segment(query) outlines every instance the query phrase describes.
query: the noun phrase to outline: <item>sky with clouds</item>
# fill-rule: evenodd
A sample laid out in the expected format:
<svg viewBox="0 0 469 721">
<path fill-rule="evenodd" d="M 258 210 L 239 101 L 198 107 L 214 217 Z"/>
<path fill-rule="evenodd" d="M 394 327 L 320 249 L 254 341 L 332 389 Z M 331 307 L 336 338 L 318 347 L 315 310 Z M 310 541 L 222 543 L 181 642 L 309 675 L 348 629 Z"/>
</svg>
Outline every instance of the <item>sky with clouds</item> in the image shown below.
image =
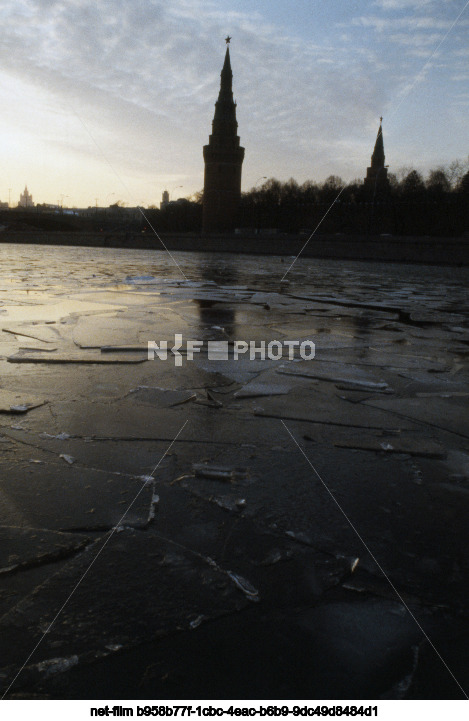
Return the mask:
<svg viewBox="0 0 469 721">
<path fill-rule="evenodd" d="M 241 145 L 246 148 L 242 189 L 249 190 L 262 176 L 320 181 L 334 173 L 349 181 L 366 174 L 381 114 L 384 118 L 383 129 L 386 157 L 391 171 L 410 164 L 422 171 L 469 155 L 469 1 L 457 0 L 131 0 L 2 0 L 0 48 L 0 199 L 15 205 L 26 182 L 35 202 L 62 203 L 69 206 L 108 205 L 120 199 L 130 205 L 159 203 L 165 187 L 176 197 L 187 196 L 203 187 L 202 146 L 208 142 L 225 50 L 224 36 L 232 35 L 230 48 Z"/>
</svg>

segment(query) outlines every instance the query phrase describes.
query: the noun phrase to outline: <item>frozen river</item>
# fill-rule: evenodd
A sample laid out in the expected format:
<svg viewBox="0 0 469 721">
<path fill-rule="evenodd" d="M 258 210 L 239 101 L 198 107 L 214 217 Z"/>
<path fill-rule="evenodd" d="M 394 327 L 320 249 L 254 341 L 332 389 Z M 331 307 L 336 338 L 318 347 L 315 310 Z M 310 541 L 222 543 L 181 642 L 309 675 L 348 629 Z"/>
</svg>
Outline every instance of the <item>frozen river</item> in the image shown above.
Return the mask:
<svg viewBox="0 0 469 721">
<path fill-rule="evenodd" d="M 83 291 L 124 285 L 126 278 L 152 276 L 162 282 L 180 281 L 193 282 L 214 281 L 218 284 L 229 286 L 246 285 L 255 289 L 268 291 L 277 290 L 280 281 L 295 259 L 291 257 L 240 256 L 229 254 L 217 254 L 155 251 L 22 245 L 0 244 L 0 277 L 2 281 L 2 303 L 9 301 L 13 296 L 4 296 L 11 290 L 39 289 L 57 292 Z M 370 299 L 377 301 L 401 300 L 419 304 L 433 303 L 440 296 L 442 300 L 449 294 L 448 300 L 457 303 L 467 311 L 467 298 L 465 292 L 468 282 L 469 270 L 465 268 L 427 266 L 351 261 L 336 262 L 327 260 L 300 258 L 286 276 L 289 282 L 315 293 L 345 294 L 350 298 Z"/>
<path fill-rule="evenodd" d="M 469 660 L 467 618 L 469 470 L 469 299 L 469 269 L 301 259 L 288 258 L 35 246 L 2 244 L 0 250 L 0 638 L 4 691 L 53 697 L 196 698 L 360 698 L 461 698 Z M 97 559 L 25 670 L 14 677 L 93 557 Z M 233 349 L 250 342 L 282 345 L 283 358 L 233 356 Z M 148 341 L 172 345 L 180 335 L 182 360 L 147 357 Z M 315 358 L 301 358 L 299 343 L 314 341 Z M 226 360 L 209 355 L 211 342 L 228 348 Z M 189 340 L 201 341 L 193 360 L 186 354 Z M 432 645 L 437 647 L 456 678 L 444 668 Z M 287 353 L 288 341 L 298 341 L 293 358 Z M 437 690 L 431 680 L 436 673 L 441 681 Z"/>
</svg>

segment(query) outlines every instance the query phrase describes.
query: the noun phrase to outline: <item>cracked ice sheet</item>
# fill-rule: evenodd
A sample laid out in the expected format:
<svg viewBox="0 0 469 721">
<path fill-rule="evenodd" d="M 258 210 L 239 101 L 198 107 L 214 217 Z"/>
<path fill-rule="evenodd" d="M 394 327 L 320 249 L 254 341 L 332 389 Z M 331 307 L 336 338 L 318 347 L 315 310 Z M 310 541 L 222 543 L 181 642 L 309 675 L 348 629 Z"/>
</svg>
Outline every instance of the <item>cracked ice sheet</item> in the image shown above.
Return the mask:
<svg viewBox="0 0 469 721">
<path fill-rule="evenodd" d="M 46 401 L 40 398 L 28 395 L 24 393 L 5 390 L 6 389 L 0 389 L 0 413 L 22 414 L 34 408 L 44 405 Z"/>
<path fill-rule="evenodd" d="M 100 348 L 104 346 L 130 346 L 140 344 L 146 349 L 148 341 L 157 341 L 173 339 L 176 332 L 185 336 L 189 335 L 190 327 L 177 311 L 173 308 L 153 306 L 142 306 L 141 308 L 133 307 L 112 315 L 83 315 L 78 319 L 73 328 L 73 341 L 82 348 Z"/>
<path fill-rule="evenodd" d="M 14 464 L 28 476 L 31 466 L 49 466 L 64 474 L 64 461 L 59 457 L 63 454 L 74 456 L 76 465 L 85 468 L 88 472 L 94 471 L 125 476 L 136 479 L 150 475 L 156 465 L 160 461 L 157 471 L 153 475 L 157 484 L 162 478 L 174 476 L 175 453 L 164 456 L 168 449 L 168 441 L 132 441 L 131 449 L 125 442 L 117 441 L 94 442 L 87 439 L 71 438 L 66 434 L 57 434 L 53 436 L 44 433 L 34 434 L 23 431 L 9 430 L 6 435 L 0 438 L 0 449 L 4 451 L 9 447 L 14 453 Z"/>
<path fill-rule="evenodd" d="M 61 568 L 65 564 L 70 560 L 71 552 L 67 557 L 49 562 L 46 561 L 36 566 L 22 568 L 20 572 L 14 572 L 10 574 L 0 574 L 0 618 L 12 608 L 23 598 L 29 595 L 33 590 Z M 74 537 L 78 534 L 73 534 Z"/>
<path fill-rule="evenodd" d="M 228 380 L 219 373 L 219 366 L 210 368 L 207 372 L 199 369 L 194 362 L 186 362 L 182 367 L 175 370 L 174 361 L 160 361 L 156 360 L 148 363 L 114 364 L 111 375 L 105 364 L 49 364 L 45 363 L 38 366 L 33 363 L 22 364 L 20 369 L 17 364 L 3 363 L 2 372 L 2 382 L 10 388 L 33 395 L 38 393 L 38 381 L 42 392 L 51 402 L 55 399 L 62 400 L 74 398 L 98 400 L 104 396 L 118 398 L 127 394 L 131 389 L 140 386 L 155 386 L 173 389 L 199 389 L 229 384 Z M 88 357 L 94 356 L 92 351 L 81 351 Z M 130 354 L 117 353 L 117 357 L 125 357 Z M 100 357 L 114 354 L 99 353 Z M 74 352 L 81 353 L 75 347 Z"/>
<path fill-rule="evenodd" d="M 344 559 L 339 559 L 296 542 L 287 536 L 268 530 L 244 513 L 228 512 L 219 508 L 213 496 L 216 484 L 206 484 L 204 479 L 189 477 L 183 481 L 187 486 L 187 490 L 181 485 L 160 484 L 158 491 L 160 496 L 159 513 L 156 523 L 147 532 L 150 536 L 154 533 L 162 535 L 215 560 L 220 566 L 233 568 L 258 588 L 262 599 L 269 603 L 299 605 L 303 603 L 309 604 L 350 572 L 350 564 Z"/>
<path fill-rule="evenodd" d="M 234 413 L 223 408 L 211 408 L 193 403 L 186 403 L 167 409 L 136 404 L 130 396 L 115 403 L 58 402 L 53 405 L 54 419 L 42 423 L 41 431 L 54 435 L 64 431 L 72 437 L 117 440 L 141 441 L 146 440 L 164 440 L 173 441 L 186 420 L 189 420 L 177 443 L 192 441 L 198 443 L 230 443 L 235 445 L 241 442 L 249 442 L 255 434 L 265 441 L 278 431 L 272 429 L 272 422 L 254 418 L 249 413 L 244 416 L 242 423 L 237 422 L 237 417 Z"/>
<path fill-rule="evenodd" d="M 367 450 L 380 453 L 389 453 L 408 454 L 412 456 L 417 456 L 442 459 L 446 458 L 447 452 L 441 445 L 423 438 L 419 439 L 399 438 L 384 438 L 383 436 L 376 438 L 362 436 L 362 439 L 353 440 L 349 439 L 335 442 L 334 445 L 338 447 L 362 450 Z"/>
<path fill-rule="evenodd" d="M 110 316 L 81 316 L 73 328 L 72 335 L 74 343 L 82 349 L 95 349 L 103 346 L 116 345 L 136 345 L 138 342 L 138 330 L 132 321 L 121 318 Z"/>
<path fill-rule="evenodd" d="M 445 354 L 443 349 L 438 349 L 439 353 L 439 357 L 434 357 L 435 349 L 433 346 L 431 350 L 432 355 L 428 356 L 424 354 L 410 354 L 394 352 L 390 349 L 384 350 L 378 350 L 375 348 L 363 346 L 359 348 L 351 347 L 345 350 L 338 349 L 333 355 L 328 347 L 322 350 L 320 346 L 316 348 L 316 359 L 326 361 L 331 364 L 340 363 L 346 363 L 356 366 L 370 366 L 403 369 L 410 369 L 429 370 L 442 372 L 448 369 L 447 359 L 440 356 Z"/>
<path fill-rule="evenodd" d="M 377 368 L 376 369 L 360 367 L 347 363 L 338 361 L 331 364 L 329 361 L 315 360 L 300 361 L 282 365 L 284 367 L 278 367 L 277 372 L 282 375 L 300 376 L 303 375 L 315 379 L 329 381 L 333 383 L 346 381 L 349 382 L 368 382 L 372 384 L 382 383 L 383 379 L 381 369 Z"/>
<path fill-rule="evenodd" d="M 129 394 L 129 398 L 135 402 L 144 405 L 155 406 L 161 408 L 169 408 L 189 402 L 196 399 L 196 394 L 192 391 L 182 391 L 157 387 L 140 386 L 135 389 L 132 389 Z"/>
<path fill-rule="evenodd" d="M 5 461 L 0 464 L 0 516 L 4 524 L 25 527 L 33 527 L 60 531 L 81 530 L 108 530 L 118 523 L 133 500 L 140 493 L 125 519 L 125 524 L 143 528 L 148 524 L 152 510 L 153 484 L 149 483 L 144 486 L 143 480 L 115 473 L 66 465 L 59 459 L 54 459 L 54 463 L 32 464 L 27 462 L 15 464 L 13 469 Z"/>
<path fill-rule="evenodd" d="M 367 340 L 366 335 L 372 330 L 379 333 L 384 338 L 387 334 L 380 332 L 379 328 L 374 327 L 372 319 L 366 318 L 353 318 L 337 316 L 312 316 L 308 313 L 308 317 L 303 320 L 293 316 L 283 320 L 281 324 L 278 321 L 273 323 L 274 330 L 278 330 L 280 334 L 287 335 L 292 339 L 303 338 L 308 338 L 319 341 L 329 334 L 333 335 L 336 334 L 344 339 L 353 339 L 355 344 L 360 338 L 363 342 Z M 389 335 L 389 340 L 393 339 L 393 335 Z"/>
<path fill-rule="evenodd" d="M 79 586 L 52 628 L 44 638 L 31 661 L 35 664 L 51 658 L 76 656 L 90 661 L 98 655 L 109 653 L 109 647 L 130 647 L 190 627 L 190 623 L 199 617 L 210 619 L 244 608 L 249 602 L 228 576 L 195 554 L 165 540 L 126 530 L 113 536 Z M 48 626 L 76 583 L 81 578 L 105 542 L 100 539 L 46 581 L 0 620 L 0 656 L 6 677 L 2 685 L 6 687 Z M 31 679 L 28 667 L 19 678 L 16 689 Z"/>
<path fill-rule="evenodd" d="M 102 313 L 108 311 L 116 311 L 120 309 L 125 309 L 125 306 L 118 304 L 106 304 L 76 300 L 51 298 L 50 302 L 45 305 L 4 305 L 6 312 L 2 319 L 8 327 L 11 322 L 17 322 L 21 321 L 26 322 L 37 321 L 56 322 L 71 315 L 78 315 L 86 313 Z"/>
<path fill-rule="evenodd" d="M 400 698 L 398 682 L 406 678 L 412 668 L 410 661 L 413 651 L 423 639 L 422 632 L 408 612 L 395 598 L 391 601 L 374 598 L 368 598 L 346 602 L 334 602 L 300 612 L 296 620 L 302 637 L 308 639 L 309 645 L 316 657 L 324 660 L 316 675 L 311 679 L 312 697 L 335 698 L 340 687 L 342 698 L 358 698 L 372 696 L 376 698 Z M 418 609 L 413 611 L 428 629 L 428 615 Z M 406 683 L 410 684 L 411 675 Z"/>
<path fill-rule="evenodd" d="M 255 416 L 270 418 L 287 419 L 334 426 L 340 426 L 371 429 L 406 429 L 411 430 L 415 426 L 408 420 L 403 420 L 379 408 L 372 409 L 360 403 L 352 404 L 335 396 L 324 393 L 315 388 L 311 389 L 303 388 L 292 390 L 285 399 L 274 398 L 258 398 L 254 410 Z"/>
<path fill-rule="evenodd" d="M 201 369 L 206 372 L 218 372 L 230 380 L 243 384 L 247 383 L 253 379 L 263 371 L 276 367 L 277 362 L 269 359 L 264 360 L 258 359 L 251 360 L 242 356 L 235 360 L 231 358 L 227 360 L 214 361 L 207 358 L 194 356 L 194 363 Z"/>
<path fill-rule="evenodd" d="M 271 383 L 251 381 L 251 382 L 245 385 L 234 393 L 234 398 L 238 399 L 247 398 L 261 397 L 265 396 L 284 395 L 288 394 L 291 388 L 291 384 L 290 386 L 278 383 Z"/>
<path fill-rule="evenodd" d="M 308 537 L 310 545 L 314 545 L 319 549 L 333 553 L 340 544 L 332 542 L 333 526 L 336 509 L 319 483 L 302 455 L 296 450 L 290 448 L 291 440 L 286 432 L 284 439 L 277 427 L 276 441 L 282 442 L 283 448 L 278 446 L 263 447 L 250 445 L 235 449 L 221 448 L 211 452 L 210 463 L 229 468 L 239 466 L 241 460 L 247 471 L 246 477 L 230 482 L 208 479 L 195 476 L 190 470 L 179 483 L 192 494 L 211 503 L 213 498 L 228 494 L 233 498 L 245 498 L 245 504 L 231 515 L 251 519 L 261 527 L 268 527 L 272 532 L 281 535 L 291 531 L 296 536 Z M 191 460 L 206 458 L 210 451 L 198 449 Z M 344 469 L 336 468 L 335 473 L 335 483 L 340 482 L 337 476 L 344 475 Z M 325 453 L 321 452 L 322 464 L 327 463 Z M 359 477 L 359 468 L 352 476 Z M 352 534 L 347 534 L 348 545 Z M 161 490 L 163 500 L 166 490 Z M 346 480 L 350 480 L 351 472 Z"/>
<path fill-rule="evenodd" d="M 12 363 L 53 364 L 86 364 L 109 365 L 141 363 L 146 362 L 148 359 L 145 352 L 137 353 L 124 353 L 126 354 L 112 353 L 102 354 L 95 350 L 71 351 L 53 353 L 34 352 L 27 350 L 22 350 L 15 354 L 8 356 L 8 362 Z"/>
<path fill-rule="evenodd" d="M 401 418 L 417 421 L 464 437 L 469 439 L 469 415 L 467 409 L 467 400 L 463 397 L 449 399 L 431 398 L 404 398 L 380 399 L 364 401 L 365 406 L 386 411 L 397 419 Z"/>
<path fill-rule="evenodd" d="M 61 338 L 59 331 L 55 326 L 53 326 L 38 322 L 37 324 L 22 323 L 10 324 L 2 326 L 2 331 L 11 335 L 15 335 L 20 338 L 23 337 L 39 341 L 43 343 L 54 344 L 58 342 Z"/>
<path fill-rule="evenodd" d="M 457 570 L 462 562 L 467 567 L 463 550 L 467 541 L 467 503 L 456 502 L 450 506 L 435 501 L 435 494 L 446 491 L 427 486 L 426 477 L 419 474 L 420 459 L 341 449 L 331 449 L 323 444 L 304 445 L 298 424 L 289 424 L 289 428 L 333 495 L 391 579 L 400 583 L 399 587 L 424 598 L 467 605 L 464 578 Z M 371 563 L 366 550 L 309 464 L 285 431 L 284 448 L 246 450 L 247 478 L 231 484 L 230 493 L 247 501 L 239 513 L 278 534 L 286 534 L 300 542 L 338 557 L 360 557 L 360 566 L 366 558 Z M 215 481 L 187 478 L 183 480 L 188 490 L 209 500 L 216 492 Z M 223 449 L 211 458 L 211 462 L 226 466 L 239 464 L 239 453 L 232 449 Z M 444 464 L 436 460 L 423 459 L 427 464 L 444 469 Z M 382 572 L 376 567 L 375 573 L 382 578 Z M 455 548 L 462 549 L 455 558 Z M 227 484 L 219 483 L 222 487 L 222 494 Z"/>
<path fill-rule="evenodd" d="M 159 303 L 159 293 L 154 290 L 145 291 L 139 290 L 132 292 L 125 291 L 125 286 L 116 286 L 104 289 L 94 289 L 92 292 L 87 289 L 69 296 L 81 301 L 92 302 L 96 302 L 114 305 L 117 301 L 121 305 L 133 307 L 134 306 L 147 308 L 150 303 Z"/>
<path fill-rule="evenodd" d="M 41 528 L 22 528 L 11 526 L 0 526 L 0 574 L 36 566 L 63 558 L 72 554 L 83 548 L 91 540 L 84 535 L 76 534 L 70 534 L 52 531 Z"/>
</svg>

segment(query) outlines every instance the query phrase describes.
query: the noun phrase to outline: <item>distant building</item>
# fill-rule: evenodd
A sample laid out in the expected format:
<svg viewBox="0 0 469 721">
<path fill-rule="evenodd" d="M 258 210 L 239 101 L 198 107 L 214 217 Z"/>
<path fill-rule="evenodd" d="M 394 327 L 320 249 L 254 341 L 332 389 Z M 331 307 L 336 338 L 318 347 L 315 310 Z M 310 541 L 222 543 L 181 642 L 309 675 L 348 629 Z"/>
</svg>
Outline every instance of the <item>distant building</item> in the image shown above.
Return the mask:
<svg viewBox="0 0 469 721">
<path fill-rule="evenodd" d="M 367 174 L 364 180 L 364 186 L 370 195 L 382 194 L 388 191 L 389 188 L 388 169 L 385 165 L 385 161 L 384 146 L 382 128 L 382 118 L 380 118 L 380 124 L 371 160 L 371 166 L 367 168 Z"/>
<path fill-rule="evenodd" d="M 224 64 L 221 73 L 221 83 L 212 126 L 212 133 L 209 137 L 209 144 L 203 147 L 205 167 L 203 205 L 203 232 L 234 231 L 241 194 L 241 172 L 245 149 L 240 146 L 240 139 L 237 134 L 236 105 L 233 99 L 232 84 L 232 73 L 230 61 L 229 47 L 227 47 Z M 225 39 L 228 45 L 230 37 Z"/>
<path fill-rule="evenodd" d="M 9 208 L 9 204 L 8 202 L 4 202 L 0 201 L 0 209 L 7 209 Z"/>
<path fill-rule="evenodd" d="M 169 191 L 165 190 L 164 189 L 162 196 L 162 200 L 160 204 L 160 209 L 162 209 L 168 205 L 170 200 L 170 198 Z"/>
<path fill-rule="evenodd" d="M 30 208 L 34 207 L 32 196 L 28 191 L 27 186 L 25 186 L 24 192 L 20 195 L 20 199 L 18 203 L 18 207 L 26 208 Z"/>
</svg>

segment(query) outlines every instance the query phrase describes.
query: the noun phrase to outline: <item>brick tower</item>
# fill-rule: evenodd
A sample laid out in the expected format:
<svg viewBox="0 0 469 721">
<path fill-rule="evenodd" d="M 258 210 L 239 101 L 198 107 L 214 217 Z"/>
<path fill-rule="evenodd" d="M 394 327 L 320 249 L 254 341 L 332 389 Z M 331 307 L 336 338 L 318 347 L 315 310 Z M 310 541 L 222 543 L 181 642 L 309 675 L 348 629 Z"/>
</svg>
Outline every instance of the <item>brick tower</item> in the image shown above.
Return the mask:
<svg viewBox="0 0 469 721">
<path fill-rule="evenodd" d="M 203 232 L 227 232 L 233 230 L 241 195 L 241 172 L 245 149 L 240 146 L 240 139 L 237 134 L 236 105 L 233 99 L 232 84 L 232 73 L 228 46 L 230 38 L 226 37 L 227 46 L 224 64 L 221 73 L 221 83 L 212 126 L 212 133 L 209 137 L 209 144 L 203 147 L 203 154 L 205 165 L 203 207 Z"/>
</svg>

